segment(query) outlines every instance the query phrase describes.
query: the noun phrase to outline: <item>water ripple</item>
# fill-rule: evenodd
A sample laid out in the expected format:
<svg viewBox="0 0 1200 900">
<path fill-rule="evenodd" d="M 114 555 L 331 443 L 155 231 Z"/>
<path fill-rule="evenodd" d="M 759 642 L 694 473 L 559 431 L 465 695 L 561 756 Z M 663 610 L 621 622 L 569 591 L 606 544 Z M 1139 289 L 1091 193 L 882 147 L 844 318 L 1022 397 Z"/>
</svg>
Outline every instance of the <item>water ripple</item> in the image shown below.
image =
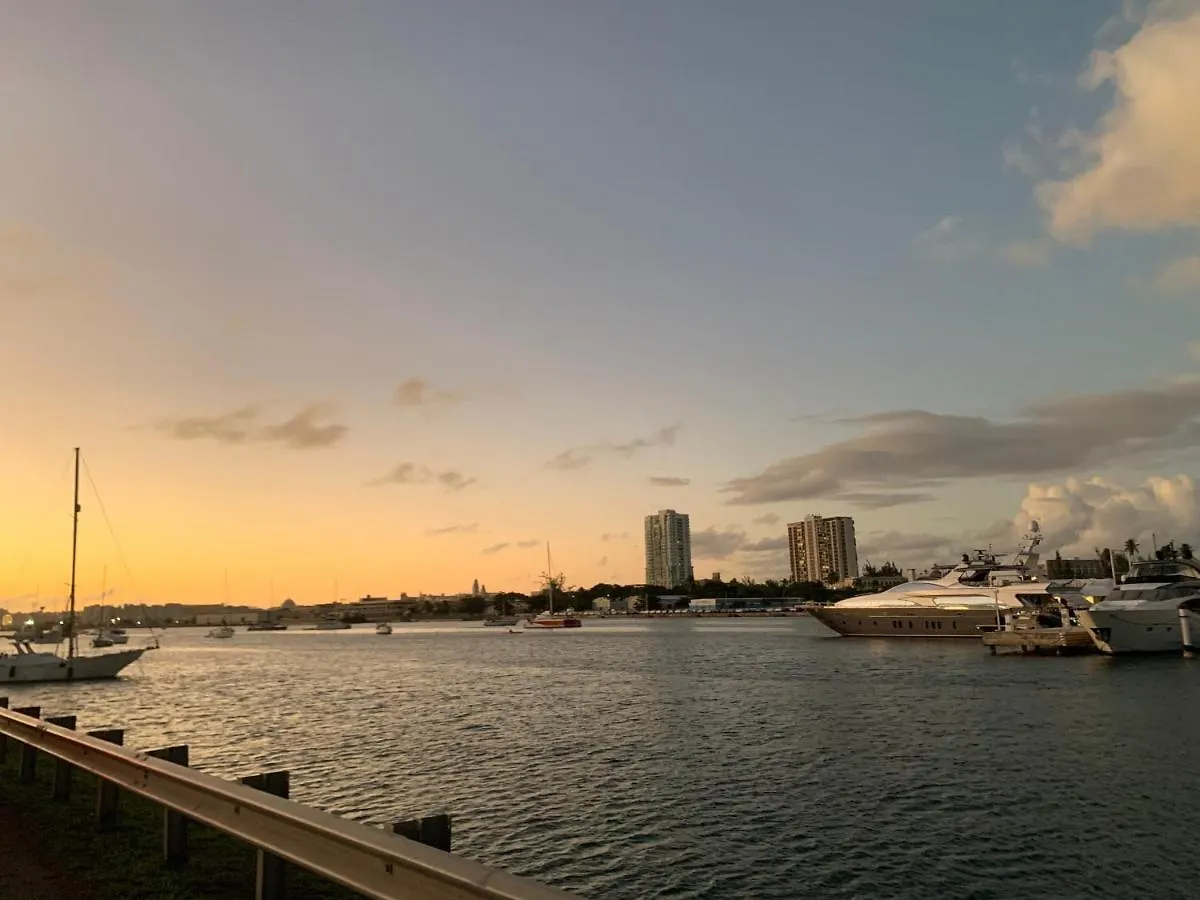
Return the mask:
<svg viewBox="0 0 1200 900">
<path fill-rule="evenodd" d="M 457 851 L 595 898 L 937 898 L 1190 896 L 1195 876 L 1178 838 L 1200 831 L 1194 784 L 1187 783 L 1200 741 L 1200 668 L 1175 660 L 994 660 L 970 643 L 829 640 L 811 620 L 590 624 L 578 633 L 529 635 L 520 640 L 469 624 L 401 626 L 387 639 L 370 631 L 245 633 L 222 645 L 203 640 L 200 630 L 176 630 L 125 679 L 107 684 L 11 687 L 12 705 L 41 704 L 47 714 L 77 712 L 81 728 L 126 726 L 130 747 L 189 743 L 194 766 L 229 778 L 280 767 L 291 771 L 293 797 L 375 825 L 444 810 L 452 814 Z"/>
</svg>

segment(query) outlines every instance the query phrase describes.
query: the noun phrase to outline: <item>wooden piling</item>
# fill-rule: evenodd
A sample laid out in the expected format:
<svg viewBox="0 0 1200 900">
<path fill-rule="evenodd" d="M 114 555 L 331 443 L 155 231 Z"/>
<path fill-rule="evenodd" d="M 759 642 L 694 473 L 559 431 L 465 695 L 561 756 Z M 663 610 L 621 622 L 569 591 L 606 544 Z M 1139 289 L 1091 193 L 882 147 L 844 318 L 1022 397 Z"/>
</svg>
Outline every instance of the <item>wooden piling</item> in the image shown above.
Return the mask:
<svg viewBox="0 0 1200 900">
<path fill-rule="evenodd" d="M 55 801 L 64 802 L 69 799 L 71 790 L 73 766 L 65 760 L 56 759 L 54 772 L 52 797 Z M 77 727 L 77 717 L 74 715 L 47 717 L 46 723 L 73 730 Z"/>
<path fill-rule="evenodd" d="M 451 817 L 446 814 L 438 814 L 420 818 L 397 822 L 392 825 L 392 832 L 403 837 L 416 841 L 446 852 L 451 852 L 452 837 L 451 832 Z"/>
<path fill-rule="evenodd" d="M 19 768 L 19 780 L 23 783 L 32 783 L 36 778 L 37 747 L 25 743 L 22 747 Z M 41 710 L 38 706 L 14 708 L 13 712 L 35 718 L 40 718 Z"/>
<path fill-rule="evenodd" d="M 101 778 L 98 782 L 96 813 L 96 822 L 99 828 L 110 827 L 116 823 L 118 808 L 119 791 L 116 784 Z M 102 729 L 88 732 L 88 735 L 113 744 L 124 745 L 124 729 Z"/>
<path fill-rule="evenodd" d="M 0 765 L 6 761 L 8 740 L 6 735 L 0 733 Z M 9 698 L 5 696 L 0 698 L 0 708 L 8 709 L 9 705 Z"/>
<path fill-rule="evenodd" d="M 165 861 L 168 867 L 175 868 L 183 866 L 187 860 L 187 819 L 183 814 L 164 807 L 163 849 Z M 187 745 L 176 745 L 149 751 L 148 755 L 185 767 L 189 766 L 189 753 Z"/>
<path fill-rule="evenodd" d="M 256 900 L 285 900 L 287 893 L 286 862 L 281 858 L 260 849 L 257 851 Z M 241 778 L 241 782 L 251 787 L 282 798 L 288 798 L 290 781 L 288 771 L 276 771 Z"/>
</svg>

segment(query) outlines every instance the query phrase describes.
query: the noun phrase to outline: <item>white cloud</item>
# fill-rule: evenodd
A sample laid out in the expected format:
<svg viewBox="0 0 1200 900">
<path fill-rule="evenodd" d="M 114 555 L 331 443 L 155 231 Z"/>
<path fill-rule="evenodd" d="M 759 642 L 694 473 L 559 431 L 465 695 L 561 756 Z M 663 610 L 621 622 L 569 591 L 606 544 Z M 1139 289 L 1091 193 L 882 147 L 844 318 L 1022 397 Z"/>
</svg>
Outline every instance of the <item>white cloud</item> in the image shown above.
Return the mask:
<svg viewBox="0 0 1200 900">
<path fill-rule="evenodd" d="M 1045 546 L 1051 550 L 1057 549 L 1065 555 L 1090 555 L 1096 547 L 1120 548 L 1128 538 L 1136 539 L 1146 552 L 1150 551 L 1152 533 L 1160 546 L 1171 539 L 1181 542 L 1200 543 L 1200 496 L 1192 477 L 1181 474 L 1173 477 L 1152 476 L 1140 485 L 1129 487 L 1105 478 L 1070 479 L 1057 483 L 1036 483 L 1029 485 L 1014 524 L 1017 530 L 1025 529 L 1036 518 L 1045 534 Z"/>
<path fill-rule="evenodd" d="M 984 252 L 984 242 L 972 233 L 960 216 L 946 216 L 930 228 L 916 235 L 913 239 L 914 248 L 919 255 L 932 262 L 947 265 L 974 258 Z"/>
<path fill-rule="evenodd" d="M 1048 265 L 1052 246 L 1048 240 L 1041 239 L 1013 241 L 1000 249 L 1000 256 L 1007 262 L 1012 265 L 1023 268 L 1036 268 Z"/>
<path fill-rule="evenodd" d="M 1188 343 L 1187 348 L 1189 355 L 1195 360 L 1200 361 L 1200 340 L 1196 341 L 1192 341 Z"/>
<path fill-rule="evenodd" d="M 1200 290 L 1200 255 L 1194 255 L 1175 260 L 1164 266 L 1153 279 L 1152 285 L 1163 292 L 1186 292 Z M 1200 157 L 1196 163 L 1200 167 Z"/>
<path fill-rule="evenodd" d="M 1116 48 L 1096 50 L 1081 80 L 1082 87 L 1093 90 L 1112 85 L 1113 103 L 1092 130 L 1081 135 L 1066 160 L 1072 174 L 1061 180 L 1045 180 L 1036 186 L 1037 198 L 1048 215 L 1051 234 L 1064 241 L 1085 242 L 1092 234 L 1105 229 L 1154 230 L 1180 226 L 1200 227 L 1200 116 L 1196 112 L 1200 89 L 1200 2 L 1152 3 L 1137 20 L 1134 34 Z"/>
</svg>

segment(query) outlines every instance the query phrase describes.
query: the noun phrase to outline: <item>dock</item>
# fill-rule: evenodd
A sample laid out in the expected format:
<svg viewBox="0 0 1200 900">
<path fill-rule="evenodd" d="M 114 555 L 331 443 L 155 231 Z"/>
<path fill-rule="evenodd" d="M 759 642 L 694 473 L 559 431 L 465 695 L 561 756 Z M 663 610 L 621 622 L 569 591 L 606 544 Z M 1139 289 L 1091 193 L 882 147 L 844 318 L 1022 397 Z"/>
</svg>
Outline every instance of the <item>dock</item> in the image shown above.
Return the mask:
<svg viewBox="0 0 1200 900">
<path fill-rule="evenodd" d="M 983 644 L 995 655 L 1001 650 L 1028 655 L 1032 654 L 1061 656 L 1072 654 L 1097 653 L 1097 649 L 1087 629 L 1078 626 L 1051 628 L 1022 628 L 1011 630 L 1001 630 L 985 633 L 982 638 Z"/>
</svg>

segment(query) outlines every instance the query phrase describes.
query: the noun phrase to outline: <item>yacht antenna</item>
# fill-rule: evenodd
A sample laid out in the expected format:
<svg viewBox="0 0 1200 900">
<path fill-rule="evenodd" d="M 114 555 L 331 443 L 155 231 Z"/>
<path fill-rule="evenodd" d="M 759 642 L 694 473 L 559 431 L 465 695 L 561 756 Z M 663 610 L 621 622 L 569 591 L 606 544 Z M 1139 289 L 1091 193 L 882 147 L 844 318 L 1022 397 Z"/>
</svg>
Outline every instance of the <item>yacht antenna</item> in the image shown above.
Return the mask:
<svg viewBox="0 0 1200 900">
<path fill-rule="evenodd" d="M 549 540 L 547 541 L 546 550 L 547 548 L 548 571 L 547 575 L 548 579 L 548 599 L 549 603 L 548 608 L 549 613 L 553 615 L 553 599 L 554 575 L 552 565 Z"/>
<path fill-rule="evenodd" d="M 81 509 L 79 501 L 80 461 L 80 447 L 74 447 L 74 489 L 71 568 L 69 591 L 68 637 L 68 660 L 73 659 L 76 654 L 77 642 L 75 631 L 76 577 L 78 526 L 79 514 Z"/>
</svg>

